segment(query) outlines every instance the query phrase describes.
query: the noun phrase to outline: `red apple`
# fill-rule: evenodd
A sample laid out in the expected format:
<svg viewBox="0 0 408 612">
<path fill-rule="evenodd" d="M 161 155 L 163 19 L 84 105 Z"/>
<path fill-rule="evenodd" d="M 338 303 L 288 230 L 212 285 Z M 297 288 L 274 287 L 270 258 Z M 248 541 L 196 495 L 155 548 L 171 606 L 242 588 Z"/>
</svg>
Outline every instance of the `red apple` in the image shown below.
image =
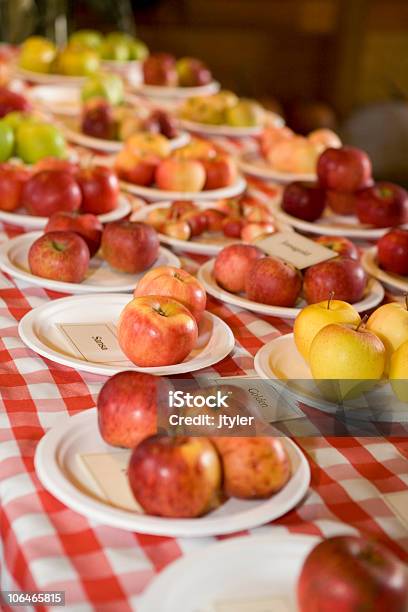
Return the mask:
<svg viewBox="0 0 408 612">
<path fill-rule="evenodd" d="M 357 204 L 357 215 L 361 223 L 368 224 L 377 227 L 391 227 L 404 224 L 408 222 L 408 192 L 399 186 L 389 182 L 380 182 L 357 192 L 356 196 Z"/>
<path fill-rule="evenodd" d="M 81 191 L 77 183 L 70 173 L 62 170 L 43 170 L 30 178 L 25 184 L 22 193 L 22 203 L 30 214 L 45 217 L 50 217 L 53 213 L 61 211 L 73 212 L 79 210 L 82 200 Z"/>
<path fill-rule="evenodd" d="M 169 217 L 170 211 L 166 208 L 154 208 L 148 212 L 146 218 L 146 222 L 153 227 L 158 231 L 162 231 L 163 228 L 168 221 L 169 223 Z"/>
<path fill-rule="evenodd" d="M 325 191 L 316 183 L 312 183 L 296 181 L 286 186 L 283 193 L 282 208 L 285 212 L 297 218 L 307 221 L 312 222 L 318 219 L 322 214 L 325 207 Z"/>
<path fill-rule="evenodd" d="M 113 210 L 117 207 L 119 195 L 119 181 L 114 171 L 106 166 L 98 165 L 81 169 L 78 174 L 77 178 L 82 194 L 82 201 L 81 210 L 86 213 L 96 214 L 104 214 Z"/>
<path fill-rule="evenodd" d="M 192 518 L 201 516 L 218 506 L 220 502 L 221 468 L 219 457 L 214 447 L 206 437 L 181 437 L 153 436 L 146 439 L 133 450 L 128 469 L 129 483 L 136 500 L 147 514 L 176 518 Z"/>
<path fill-rule="evenodd" d="M 192 237 L 199 236 L 208 229 L 208 219 L 203 210 L 198 209 L 187 212 L 182 216 L 180 220 L 187 222 L 190 228 Z"/>
<path fill-rule="evenodd" d="M 342 300 L 351 303 L 359 302 L 364 295 L 367 284 L 367 276 L 360 262 L 348 257 L 337 257 L 337 258 L 322 262 L 308 268 L 305 273 L 303 286 L 305 298 L 308 303 L 315 303 L 327 300 L 332 292 L 336 300 Z"/>
<path fill-rule="evenodd" d="M 207 227 L 208 231 L 213 232 L 218 232 L 222 231 L 223 227 L 223 223 L 226 216 L 225 214 L 218 210 L 209 208 L 205 210 L 203 214 L 206 218 L 207 222 Z"/>
<path fill-rule="evenodd" d="M 123 220 L 107 224 L 103 231 L 101 244 L 104 258 L 112 268 L 122 272 L 136 274 L 144 271 L 150 267 L 157 259 L 159 250 L 159 240 L 156 231 L 150 225 L 126 220 Z"/>
<path fill-rule="evenodd" d="M 222 230 L 225 236 L 231 238 L 240 238 L 242 230 L 244 225 L 244 221 L 242 217 L 234 216 L 227 216 L 222 222 Z"/>
<path fill-rule="evenodd" d="M 211 159 L 202 162 L 206 172 L 206 179 L 204 187 L 205 190 L 212 190 L 226 187 L 236 182 L 238 176 L 238 172 L 235 163 L 229 155 L 219 155 Z"/>
<path fill-rule="evenodd" d="M 71 231 L 80 235 L 85 241 L 89 249 L 91 258 L 95 255 L 99 249 L 102 236 L 103 226 L 98 217 L 91 214 L 81 214 L 74 212 L 57 212 L 51 216 L 45 228 L 44 232 L 67 231 Z"/>
<path fill-rule="evenodd" d="M 188 241 L 191 237 L 191 229 L 189 224 L 185 221 L 176 221 L 165 224 L 161 230 L 162 233 L 172 238 L 179 240 Z"/>
<path fill-rule="evenodd" d="M 21 167 L 6 163 L 4 164 L 0 164 L 0 210 L 7 211 L 14 211 L 22 204 L 22 192 L 25 184 L 31 176 L 31 172 L 23 167 Z"/>
<path fill-rule="evenodd" d="M 275 225 L 271 222 L 257 223 L 244 223 L 241 232 L 241 239 L 245 242 L 251 243 L 255 241 L 263 236 L 269 235 L 275 233 L 276 229 Z"/>
<path fill-rule="evenodd" d="M 408 230 L 394 229 L 389 232 L 380 238 L 377 244 L 378 262 L 381 267 L 388 272 L 404 276 L 408 276 Z"/>
<path fill-rule="evenodd" d="M 31 273 L 40 277 L 64 282 L 77 283 L 81 283 L 85 277 L 88 269 L 90 256 L 88 247 L 84 240 L 76 233 L 69 231 L 58 231 L 46 233 L 33 242 L 29 250 L 28 256 L 28 260 Z"/>
<path fill-rule="evenodd" d="M 155 133 L 159 133 L 169 139 L 172 139 L 176 137 L 178 133 L 177 130 L 177 124 L 176 119 L 167 112 L 161 109 L 155 109 L 143 123 L 143 130 Z"/>
<path fill-rule="evenodd" d="M 143 63 L 143 71 L 144 83 L 148 85 L 161 86 L 176 86 L 178 82 L 178 77 L 176 67 L 175 58 L 169 54 L 163 53 L 155 53 L 146 58 Z"/>
<path fill-rule="evenodd" d="M 115 170 L 120 180 L 143 186 L 149 186 L 154 182 L 155 173 L 159 163 L 160 158 L 149 153 L 145 154 L 135 154 L 126 149 L 122 149 L 115 159 Z"/>
<path fill-rule="evenodd" d="M 244 244 L 233 244 L 223 248 L 218 254 L 215 260 L 213 274 L 216 281 L 222 288 L 233 293 L 239 293 L 244 291 L 247 274 L 254 261 L 266 257 L 262 250 L 255 246 Z"/>
<path fill-rule="evenodd" d="M 371 162 L 367 154 L 360 149 L 348 146 L 337 148 L 328 148 L 320 155 L 317 165 L 317 172 L 319 183 L 323 188 L 331 190 L 350 193 L 368 186 L 372 180 L 372 169 Z"/>
<path fill-rule="evenodd" d="M 242 208 L 240 199 L 236 198 L 230 199 L 222 199 L 212 203 L 212 207 L 228 216 L 232 216 L 237 217 L 241 216 Z"/>
<path fill-rule="evenodd" d="M 212 437 L 212 442 L 216 447 L 221 457 L 223 469 L 223 488 L 227 496 L 249 499 L 267 498 L 281 489 L 287 482 L 291 475 L 291 463 L 282 441 L 278 438 L 270 437 L 217 437 Z"/>
<path fill-rule="evenodd" d="M 246 222 L 253 223 L 266 223 L 275 221 L 273 215 L 268 207 L 264 204 L 260 202 L 255 202 L 253 203 L 247 202 L 242 204 L 243 212 L 244 217 Z"/>
<path fill-rule="evenodd" d="M 64 171 L 70 173 L 75 178 L 79 171 L 79 165 L 69 160 L 50 157 L 44 157 L 35 164 L 34 169 L 35 173 L 45 170 L 57 170 Z"/>
<path fill-rule="evenodd" d="M 135 297 L 151 295 L 173 298 L 182 304 L 192 313 L 198 324 L 201 319 L 206 306 L 206 291 L 199 281 L 187 271 L 169 266 L 163 266 L 153 269 L 146 273 L 138 283 L 134 292 Z"/>
<path fill-rule="evenodd" d="M 84 107 L 82 116 L 81 125 L 82 132 L 87 135 L 96 138 L 107 140 L 115 140 L 117 135 L 117 125 L 114 114 L 113 108 L 105 99 L 95 98 L 87 102 Z"/>
<path fill-rule="evenodd" d="M 135 298 L 125 307 L 121 314 L 118 327 L 118 338 L 120 346 L 129 360 L 139 367 L 156 367 L 173 365 L 182 362 L 190 353 L 196 344 L 198 336 L 197 324 L 191 312 L 179 302 L 171 298 L 160 296 L 145 296 Z"/>
<path fill-rule="evenodd" d="M 105 382 L 99 394 L 97 401 L 99 430 L 104 441 L 113 446 L 132 448 L 136 446 L 144 439 L 156 433 L 158 408 L 160 401 L 168 399 L 169 386 L 166 379 L 143 373 L 132 371 L 124 371 L 114 375 Z"/>
<path fill-rule="evenodd" d="M 191 211 L 196 211 L 200 209 L 191 201 L 173 201 L 170 207 L 169 214 L 169 218 L 172 220 L 178 220 L 182 218 L 184 214 Z"/>
<path fill-rule="evenodd" d="M 8 114 L 15 111 L 18 112 L 29 112 L 31 109 L 31 105 L 29 101 L 21 94 L 10 90 L 4 87 L 0 87 L 0 118 L 2 118 Z"/>
<path fill-rule="evenodd" d="M 326 193 L 326 203 L 331 210 L 335 213 L 341 215 L 351 215 L 355 214 L 356 210 L 356 193 L 344 192 L 332 191 L 328 190 Z"/>
<path fill-rule="evenodd" d="M 155 175 L 155 180 L 158 188 L 164 190 L 184 192 L 197 192 L 202 190 L 205 184 L 206 176 L 205 170 L 202 162 L 189 159 L 181 159 L 169 158 L 161 161 L 158 166 Z"/>
<path fill-rule="evenodd" d="M 406 569 L 396 556 L 382 544 L 366 537 L 350 536 L 337 536 L 322 541 L 310 552 L 305 561 L 298 580 L 297 593 L 299 612 L 354 612 L 358 610 L 370 612 L 406 612 L 408 599 L 408 581 Z"/>
<path fill-rule="evenodd" d="M 357 246 L 347 238 L 343 237 L 320 236 L 314 240 L 323 246 L 332 250 L 342 256 L 348 257 L 352 259 L 359 260 L 360 256 L 359 250 Z"/>
<path fill-rule="evenodd" d="M 288 263 L 277 258 L 268 256 L 255 261 L 249 269 L 246 277 L 245 288 L 246 293 L 249 300 L 266 304 L 287 307 L 294 307 L 299 296 L 302 286 L 302 278 L 300 273 L 295 267 Z"/>
</svg>

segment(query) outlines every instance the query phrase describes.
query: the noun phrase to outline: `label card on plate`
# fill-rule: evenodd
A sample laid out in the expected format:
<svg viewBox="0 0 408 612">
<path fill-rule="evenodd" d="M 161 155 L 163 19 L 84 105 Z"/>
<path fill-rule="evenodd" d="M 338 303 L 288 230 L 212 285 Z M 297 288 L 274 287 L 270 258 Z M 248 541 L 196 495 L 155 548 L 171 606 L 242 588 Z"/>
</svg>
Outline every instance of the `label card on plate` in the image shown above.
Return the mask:
<svg viewBox="0 0 408 612">
<path fill-rule="evenodd" d="M 121 349 L 118 342 L 114 325 L 110 323 L 64 323 L 57 326 L 74 348 L 86 361 L 98 363 L 129 363 Z"/>
<path fill-rule="evenodd" d="M 136 501 L 131 491 L 128 481 L 127 474 L 127 470 L 131 451 L 126 451 L 107 453 L 98 453 L 78 455 L 78 458 L 88 473 L 95 482 L 98 488 L 105 500 L 114 506 L 123 509 L 140 513 L 143 511 Z"/>
<path fill-rule="evenodd" d="M 386 503 L 396 516 L 406 529 L 408 529 L 408 491 L 400 491 L 391 493 L 383 494 L 383 498 Z"/>
<path fill-rule="evenodd" d="M 334 258 L 338 255 L 336 252 L 317 243 L 294 232 L 288 233 L 283 232 L 274 234 L 256 241 L 256 245 L 263 250 L 269 255 L 278 257 L 290 263 L 299 269 L 303 269 L 324 261 Z"/>
<path fill-rule="evenodd" d="M 256 599 L 248 600 L 235 600 L 215 602 L 214 607 L 214 612 L 290 612 L 290 607 L 288 601 L 283 597 L 271 597 L 269 598 Z"/>
</svg>

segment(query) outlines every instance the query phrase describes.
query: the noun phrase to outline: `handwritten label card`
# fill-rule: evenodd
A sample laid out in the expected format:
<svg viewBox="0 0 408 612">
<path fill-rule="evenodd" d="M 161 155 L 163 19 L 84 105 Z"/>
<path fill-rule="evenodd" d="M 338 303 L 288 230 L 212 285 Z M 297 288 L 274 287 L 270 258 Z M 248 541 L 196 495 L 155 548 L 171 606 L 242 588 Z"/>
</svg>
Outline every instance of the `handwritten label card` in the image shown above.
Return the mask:
<svg viewBox="0 0 408 612">
<path fill-rule="evenodd" d="M 78 354 L 87 361 L 98 363 L 129 363 L 121 349 L 118 342 L 114 325 L 111 323 L 64 323 L 57 326 Z"/>
<path fill-rule="evenodd" d="M 288 233 L 283 232 L 271 235 L 256 241 L 256 245 L 269 255 L 281 258 L 299 269 L 303 269 L 324 261 L 334 258 L 338 255 L 336 252 L 317 243 L 294 232 Z"/>
</svg>

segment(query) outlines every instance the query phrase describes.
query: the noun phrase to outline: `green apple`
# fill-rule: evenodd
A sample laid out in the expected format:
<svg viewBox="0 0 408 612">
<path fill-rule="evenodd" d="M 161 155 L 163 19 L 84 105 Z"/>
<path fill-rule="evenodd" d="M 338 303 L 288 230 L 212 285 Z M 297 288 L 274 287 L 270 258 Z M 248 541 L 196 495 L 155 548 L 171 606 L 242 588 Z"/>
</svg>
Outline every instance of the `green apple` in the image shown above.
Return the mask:
<svg viewBox="0 0 408 612">
<path fill-rule="evenodd" d="M 14 149 L 15 140 L 14 131 L 12 127 L 4 120 L 0 120 L 0 162 L 6 161 L 12 156 Z"/>
<path fill-rule="evenodd" d="M 147 46 L 144 42 L 139 39 L 135 39 L 129 43 L 128 47 L 129 51 L 129 60 L 135 60 L 142 61 L 146 59 L 149 54 L 149 50 Z"/>
<path fill-rule="evenodd" d="M 19 66 L 24 69 L 35 72 L 46 73 L 50 72 L 55 58 L 57 54 L 57 50 L 54 44 L 45 38 L 38 36 L 33 36 L 26 40 L 21 47 L 19 59 Z"/>
<path fill-rule="evenodd" d="M 1 121 L 7 123 L 15 132 L 19 126 L 22 122 L 30 120 L 33 121 L 34 119 L 28 114 L 18 111 L 14 111 L 7 114 Z"/>
<path fill-rule="evenodd" d="M 89 49 L 98 50 L 102 43 L 103 37 L 101 33 L 95 30 L 87 29 L 83 29 L 75 32 L 70 36 L 69 41 L 70 46 L 75 46 L 84 49 Z"/>
<path fill-rule="evenodd" d="M 88 78 L 82 89 L 81 94 L 82 101 L 85 102 L 90 99 L 97 98 L 102 98 L 108 101 L 112 105 L 118 105 L 122 103 L 124 99 L 124 86 L 122 78 L 119 75 L 110 73 L 99 73 Z"/>
<path fill-rule="evenodd" d="M 225 116 L 227 124 L 233 127 L 255 127 L 263 124 L 265 115 L 262 106 L 256 102 L 248 99 L 241 99 L 236 105 L 226 109 Z"/>
<path fill-rule="evenodd" d="M 102 44 L 100 49 L 101 57 L 106 60 L 125 61 L 129 61 L 129 48 L 127 43 L 123 41 L 113 41 L 105 39 Z"/>
<path fill-rule="evenodd" d="M 79 49 L 74 47 L 68 46 L 58 55 L 57 68 L 58 72 L 64 75 L 71 76 L 88 76 L 96 73 L 99 69 L 100 62 L 98 53 L 92 50 L 86 49 Z"/>
<path fill-rule="evenodd" d="M 21 123 L 17 130 L 16 137 L 16 153 L 26 164 L 33 164 L 45 157 L 65 158 L 67 153 L 66 148 L 66 143 L 63 135 L 59 129 L 53 125 L 28 120 Z"/>
</svg>

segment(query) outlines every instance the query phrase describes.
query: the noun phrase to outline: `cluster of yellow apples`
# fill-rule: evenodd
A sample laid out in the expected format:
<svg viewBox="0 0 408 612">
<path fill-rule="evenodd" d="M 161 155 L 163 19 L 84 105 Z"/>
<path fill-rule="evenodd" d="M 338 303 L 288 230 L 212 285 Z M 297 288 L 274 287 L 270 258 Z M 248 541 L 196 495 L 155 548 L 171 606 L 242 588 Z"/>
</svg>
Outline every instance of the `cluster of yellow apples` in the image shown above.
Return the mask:
<svg viewBox="0 0 408 612">
<path fill-rule="evenodd" d="M 380 380 L 388 378 L 396 395 L 400 401 L 408 402 L 408 298 L 404 304 L 394 302 L 382 305 L 369 316 L 362 318 L 352 305 L 340 300 L 335 300 L 332 294 L 329 299 L 306 307 L 297 316 L 294 326 L 294 336 L 296 347 L 309 366 L 314 379 L 318 381 L 334 381 L 332 385 L 324 383 L 320 385 L 324 394 L 339 399 L 352 399 L 371 389 Z"/>
</svg>

